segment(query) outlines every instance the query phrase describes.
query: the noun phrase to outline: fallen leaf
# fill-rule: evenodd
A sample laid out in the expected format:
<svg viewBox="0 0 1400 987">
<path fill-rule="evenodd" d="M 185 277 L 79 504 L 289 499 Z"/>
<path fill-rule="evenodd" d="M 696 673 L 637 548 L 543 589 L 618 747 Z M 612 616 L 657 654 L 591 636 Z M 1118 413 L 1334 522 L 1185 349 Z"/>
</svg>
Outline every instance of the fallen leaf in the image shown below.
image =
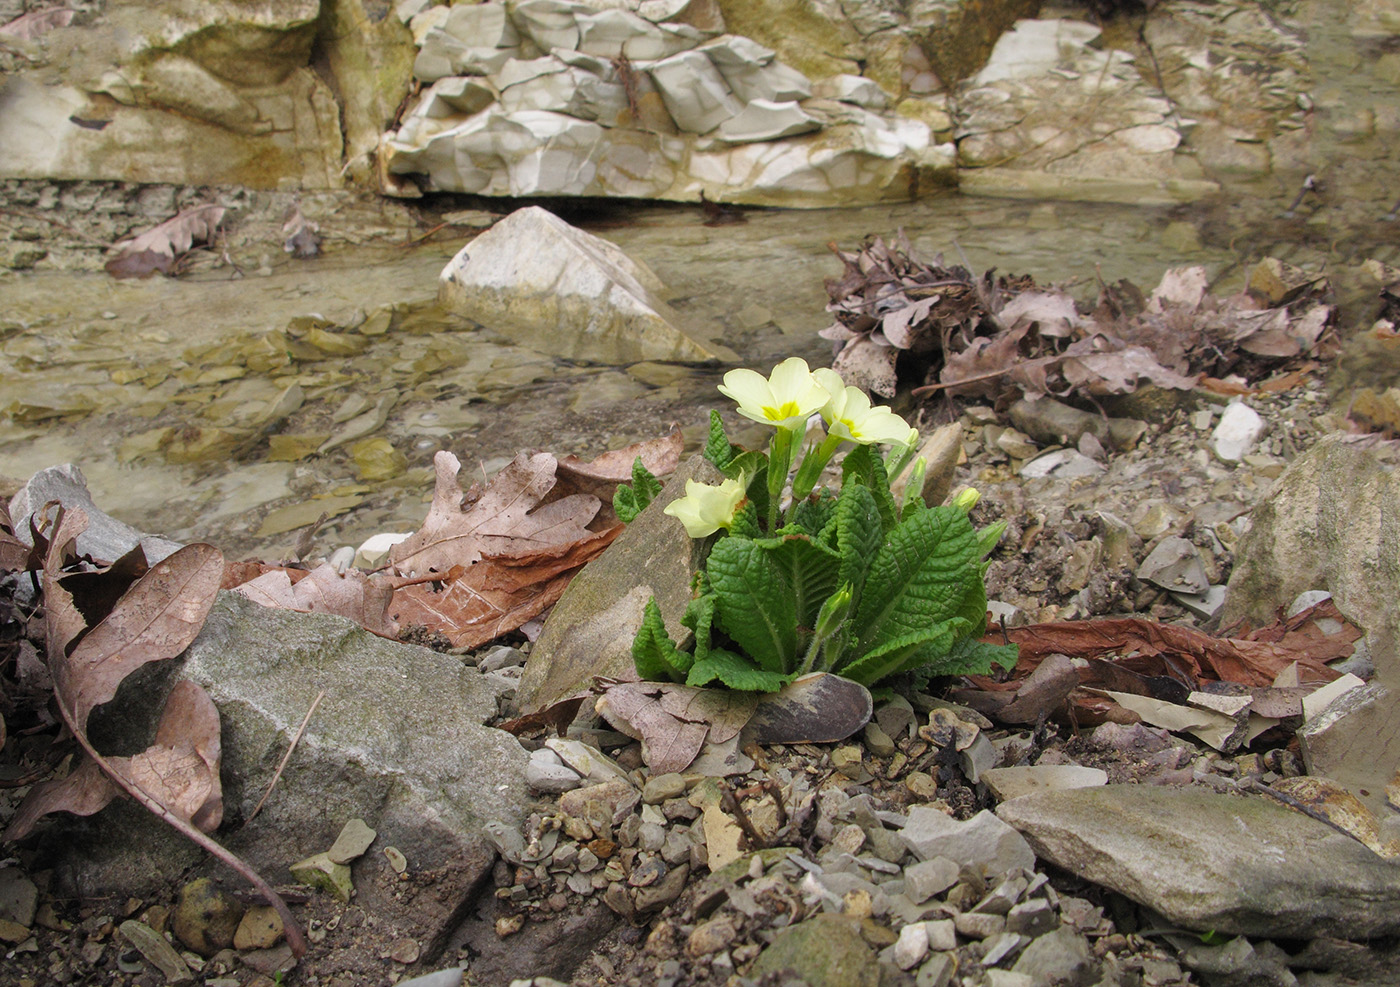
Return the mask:
<svg viewBox="0 0 1400 987">
<path fill-rule="evenodd" d="M 616 683 L 610 685 L 596 703 L 596 710 L 619 731 L 643 742 L 646 762 L 654 774 L 680 772 L 690 765 L 708 739 L 719 744 L 738 734 L 749 719 L 758 700 L 756 695 L 695 688 L 667 683 Z"/>
<path fill-rule="evenodd" d="M 34 11 L 24 14 L 0 26 L 0 34 L 25 40 L 34 40 L 54 29 L 69 26 L 75 14 L 74 10 L 60 7 L 46 10 Z"/>
<path fill-rule="evenodd" d="M 1314 776 L 1300 776 L 1275 780 L 1264 790 L 1280 794 L 1285 804 L 1334 827 L 1362 843 L 1378 855 L 1389 860 L 1400 860 L 1400 841 L 1383 839 L 1380 823 L 1373 812 L 1352 793 L 1332 780 Z"/>
<path fill-rule="evenodd" d="M 110 803 L 120 792 L 116 785 L 105 775 L 94 761 L 84 758 L 66 778 L 41 781 L 33 786 L 13 816 L 4 834 L 5 841 L 22 839 L 31 832 L 35 823 L 45 815 L 59 810 L 80 816 L 92 815 Z"/>
<path fill-rule="evenodd" d="M 573 723 L 584 700 L 588 698 L 588 692 L 556 702 L 540 710 L 496 724 L 497 728 L 517 736 L 532 735 L 545 730 L 552 730 L 555 735 L 564 736 L 569 726 Z"/>
<path fill-rule="evenodd" d="M 591 495 L 577 493 L 546 503 L 546 498 L 556 484 L 556 458 L 549 453 L 521 453 L 494 477 L 479 497 L 463 510 L 467 497 L 456 480 L 461 464 L 450 452 L 440 451 L 435 455 L 436 485 L 432 504 L 421 530 L 392 548 L 389 560 L 400 574 L 446 572 L 454 565 L 468 566 L 486 554 L 498 554 L 577 541 L 591 534 L 587 527 L 602 503 Z"/>
<path fill-rule="evenodd" d="M 556 603 L 571 579 L 583 565 L 600 554 L 623 529 L 619 524 L 600 532 L 584 531 L 584 536 L 575 541 L 522 552 L 485 556 L 468 566 L 453 566 L 441 580 L 416 580 L 395 590 L 386 617 L 399 626 L 423 626 L 444 633 L 455 647 L 475 648 L 514 630 Z"/>
<path fill-rule="evenodd" d="M 222 819 L 220 765 L 220 724 L 217 711 L 202 687 L 184 680 L 176 685 L 168 698 L 152 746 L 134 757 L 108 757 L 108 766 L 158 800 L 173 813 L 207 833 L 217 828 Z M 83 757 L 77 768 L 65 778 L 37 783 L 30 791 L 5 832 L 5 839 L 22 839 L 42 816 L 59 811 L 86 816 L 101 810 L 122 792 L 90 757 Z"/>
<path fill-rule="evenodd" d="M 631 483 L 633 462 L 640 456 L 644 466 L 655 476 L 664 477 L 675 471 L 679 463 L 685 440 L 680 429 L 677 425 L 665 436 L 635 443 L 622 449 L 606 452 L 594 459 L 586 462 L 573 455 L 566 455 L 558 460 L 556 475 L 579 492 L 596 496 L 606 503 L 610 503 L 614 492 L 620 483 Z"/>
<path fill-rule="evenodd" d="M 198 633 L 213 604 L 222 578 L 224 565 L 222 555 L 213 546 L 198 544 L 184 547 L 150 569 L 119 599 L 110 614 L 81 636 L 72 635 L 67 614 L 57 615 L 49 625 L 49 660 L 58 699 L 71 711 L 76 729 L 83 730 L 91 709 L 111 699 L 126 676 L 145 663 L 173 657 L 182 652 Z M 67 597 L 65 609 L 72 606 L 72 597 L 63 586 L 61 575 L 50 570 L 45 571 L 45 596 L 51 605 L 61 596 Z M 73 637 L 79 637 L 70 650 L 65 647 Z"/>
<path fill-rule="evenodd" d="M 174 270 L 177 260 L 190 250 L 195 242 L 211 242 L 226 210 L 214 203 L 189 208 L 137 236 L 119 241 L 111 248 L 112 254 L 103 267 L 114 278 L 145 278 L 157 272 L 169 275 Z"/>
</svg>

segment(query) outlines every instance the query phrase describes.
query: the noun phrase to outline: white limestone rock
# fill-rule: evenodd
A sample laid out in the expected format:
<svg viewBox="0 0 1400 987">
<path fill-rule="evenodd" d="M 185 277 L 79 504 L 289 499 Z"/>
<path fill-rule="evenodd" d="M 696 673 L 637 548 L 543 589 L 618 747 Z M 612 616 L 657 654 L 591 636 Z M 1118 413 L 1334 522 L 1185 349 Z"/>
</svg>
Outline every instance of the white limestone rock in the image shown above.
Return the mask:
<svg viewBox="0 0 1400 987">
<path fill-rule="evenodd" d="M 1000 35 L 986 64 L 971 81 L 974 86 L 984 86 L 1000 80 L 1034 78 L 1057 68 L 1067 53 L 1086 48 L 1099 38 L 1102 29 L 1085 22 L 1061 19 L 1019 20 L 1013 29 Z"/>
<path fill-rule="evenodd" d="M 873 79 L 844 73 L 812 82 L 812 96 L 816 98 L 829 99 L 862 107 L 869 110 L 878 111 L 886 109 L 889 103 L 889 97 Z"/>
<path fill-rule="evenodd" d="M 662 284 L 649 269 L 631 260 L 613 244 L 576 229 L 537 206 L 516 211 L 461 250 L 445 268 L 439 282 L 439 301 L 444 307 L 511 336 L 519 343 L 563 358 L 588 362 L 621 364 L 649 360 L 701 362 L 715 359 L 719 353 L 684 330 L 684 319 L 661 298 Z"/>
<path fill-rule="evenodd" d="M 435 119 L 459 118 L 463 115 L 472 115 L 490 106 L 497 98 L 497 91 L 480 77 L 444 77 L 433 83 L 414 113 L 423 117 Z"/>
<path fill-rule="evenodd" d="M 779 103 L 757 98 L 749 103 L 740 114 L 725 121 L 718 128 L 719 137 L 733 144 L 776 140 L 821 129 L 821 121 L 805 112 L 797 102 L 791 101 Z"/>
<path fill-rule="evenodd" d="M 729 35 L 704 45 L 699 48 L 713 63 L 729 87 L 739 99 L 745 102 L 762 99 L 778 102 L 805 99 L 812 95 L 812 83 L 800 72 L 778 61 L 773 51 L 745 37 Z"/>
<path fill-rule="evenodd" d="M 1192 156 L 1179 152 L 1182 139 L 1175 108 L 1152 83 L 1144 79 L 1130 55 L 1120 50 L 1100 51 L 1090 46 L 1100 29 L 1079 21 L 1021 21 L 999 40 L 986 67 L 962 86 L 959 95 L 959 163 L 966 168 L 963 188 L 983 194 L 1157 204 L 1187 201 L 1217 190 Z"/>
<path fill-rule="evenodd" d="M 590 13 L 592 9 L 587 5 L 566 0 L 523 0 L 513 5 L 512 13 L 517 26 L 543 53 L 558 48 L 569 50 L 579 50 L 579 31 L 577 19 L 580 15 Z"/>
<path fill-rule="evenodd" d="M 522 39 L 510 17 L 504 4 L 483 3 L 475 5 L 461 5 L 453 6 L 442 27 L 444 31 L 474 47 L 487 47 L 517 49 Z"/>
<path fill-rule="evenodd" d="M 739 114 L 744 105 L 730 89 L 710 59 L 698 51 L 686 51 L 651 64 L 646 68 L 679 130 L 697 134 L 709 133 L 724 121 Z"/>
<path fill-rule="evenodd" d="M 1211 436 L 1211 447 L 1217 457 L 1226 462 L 1239 462 L 1244 456 L 1252 451 L 1267 427 L 1265 422 L 1259 414 L 1242 402 L 1234 401 L 1227 406 Z"/>
<path fill-rule="evenodd" d="M 630 11 L 619 9 L 609 9 L 579 15 L 576 21 L 579 31 L 578 51 L 611 59 L 624 56 L 633 61 L 661 59 L 695 47 L 706 39 L 707 35 L 694 27 L 682 24 L 656 24 Z"/>
<path fill-rule="evenodd" d="M 420 81 L 429 82 L 448 76 L 473 75 L 488 75 L 499 71 L 515 54 L 515 49 L 471 45 L 435 26 L 428 31 L 414 63 L 413 72 Z"/>
</svg>

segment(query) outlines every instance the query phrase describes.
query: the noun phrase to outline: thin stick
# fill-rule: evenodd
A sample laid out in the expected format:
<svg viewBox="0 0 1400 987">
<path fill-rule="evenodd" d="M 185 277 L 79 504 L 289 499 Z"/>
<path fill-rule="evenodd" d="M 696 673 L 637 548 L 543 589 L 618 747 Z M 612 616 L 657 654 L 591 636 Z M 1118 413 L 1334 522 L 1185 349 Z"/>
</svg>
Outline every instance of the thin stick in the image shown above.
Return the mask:
<svg viewBox="0 0 1400 987">
<path fill-rule="evenodd" d="M 321 690 L 311 705 L 308 711 L 277 768 L 265 794 L 248 817 L 244 824 L 245 827 L 252 822 L 268 799 L 280 778 L 284 769 L 317 707 L 325 695 L 325 690 Z"/>
<path fill-rule="evenodd" d="M 287 904 L 267 882 L 244 861 L 186 820 L 175 814 L 162 802 L 116 770 L 92 745 L 84 731 L 78 729 L 76 721 L 63 698 L 59 696 L 58 706 L 63 719 L 71 733 L 107 777 L 162 820 L 224 863 L 255 887 L 263 897 L 277 912 L 283 923 L 287 942 L 296 958 L 304 956 L 308 948 L 308 944 Z"/>
</svg>

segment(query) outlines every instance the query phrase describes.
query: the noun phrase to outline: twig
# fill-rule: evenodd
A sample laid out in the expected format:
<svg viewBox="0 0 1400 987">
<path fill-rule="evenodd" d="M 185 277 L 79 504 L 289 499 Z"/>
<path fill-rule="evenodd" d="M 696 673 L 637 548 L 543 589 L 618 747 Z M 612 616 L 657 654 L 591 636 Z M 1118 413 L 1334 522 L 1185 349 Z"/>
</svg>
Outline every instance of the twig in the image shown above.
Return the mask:
<svg viewBox="0 0 1400 987">
<path fill-rule="evenodd" d="M 767 848 L 767 842 L 756 829 L 729 787 L 721 782 L 721 807 L 734 817 L 748 840 L 753 851 Z"/>
<path fill-rule="evenodd" d="M 287 904 L 269 884 L 243 860 L 186 820 L 173 813 L 164 803 L 115 770 L 92 745 L 84 731 L 78 729 L 76 721 L 66 702 L 60 697 L 58 704 L 63 719 L 71 733 L 104 774 L 137 801 L 167 824 L 220 860 L 254 886 L 268 903 L 276 910 L 283 923 L 287 942 L 294 955 L 299 958 L 305 955 L 308 944 Z"/>
<path fill-rule="evenodd" d="M 1045 365 L 1060 361 L 1067 357 L 1063 354 L 1018 361 L 1013 365 L 993 371 L 952 381 L 926 385 L 911 390 L 911 395 L 918 396 L 985 380 L 994 379 L 1027 367 Z"/>
<path fill-rule="evenodd" d="M 256 817 L 271 794 L 311 718 L 325 694 L 325 690 L 321 690 L 311 705 L 308 711 L 277 768 L 265 794 L 249 815 L 244 824 L 245 828 Z"/>
</svg>

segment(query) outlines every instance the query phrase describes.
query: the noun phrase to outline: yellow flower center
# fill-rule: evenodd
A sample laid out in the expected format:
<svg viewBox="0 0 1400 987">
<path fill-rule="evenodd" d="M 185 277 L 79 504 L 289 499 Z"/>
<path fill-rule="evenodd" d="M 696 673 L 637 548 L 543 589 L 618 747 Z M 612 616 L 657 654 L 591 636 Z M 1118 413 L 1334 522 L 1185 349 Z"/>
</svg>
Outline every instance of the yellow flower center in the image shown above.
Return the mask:
<svg viewBox="0 0 1400 987">
<path fill-rule="evenodd" d="M 761 409 L 766 418 L 772 421 L 781 421 L 801 414 L 801 410 L 797 402 L 790 400 L 779 407 L 763 406 Z"/>
</svg>

